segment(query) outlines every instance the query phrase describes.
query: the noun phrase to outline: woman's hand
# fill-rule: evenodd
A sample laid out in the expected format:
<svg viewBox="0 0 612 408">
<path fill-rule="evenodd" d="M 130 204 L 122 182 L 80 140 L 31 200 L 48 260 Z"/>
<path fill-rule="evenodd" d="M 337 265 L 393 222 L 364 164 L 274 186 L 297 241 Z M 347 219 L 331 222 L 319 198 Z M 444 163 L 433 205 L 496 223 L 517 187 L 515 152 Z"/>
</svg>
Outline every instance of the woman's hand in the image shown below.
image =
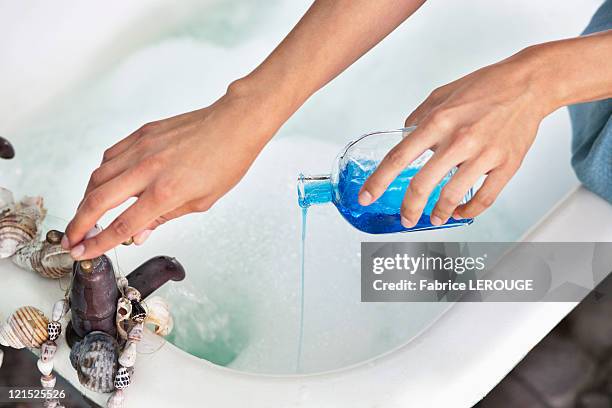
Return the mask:
<svg viewBox="0 0 612 408">
<path fill-rule="evenodd" d="M 402 224 L 408 228 L 416 224 L 433 189 L 454 166 L 458 166 L 458 171 L 445 186 L 431 216 L 432 225 L 442 225 L 452 216 L 457 219 L 475 217 L 491 206 L 501 191 L 515 173 L 533 142 L 542 118 L 562 106 L 612 97 L 612 77 L 610 69 L 610 59 L 612 55 L 612 29 L 595 34 L 532 46 L 505 60 L 474 72 L 456 81 L 435 90 L 406 120 L 406 126 L 419 125 L 414 132 L 390 151 L 362 188 L 359 197 L 360 204 L 365 206 L 375 201 L 402 170 L 428 148 L 435 152 L 431 159 L 415 176 L 409 185 L 401 208 Z M 468 190 L 482 175 L 487 175 L 484 184 L 467 204 L 457 206 Z"/>
<path fill-rule="evenodd" d="M 409 185 L 401 208 L 402 224 L 408 228 L 414 226 L 418 221 L 433 189 L 454 166 L 459 166 L 457 172 L 443 189 L 438 202 L 431 215 L 432 225 L 443 225 L 452 215 L 455 219 L 475 217 L 489 207 L 520 166 L 523 159 L 534 140 L 541 120 L 553 109 L 537 75 L 539 58 L 529 49 L 502 62 L 486 67 L 435 90 L 406 120 L 406 126 L 418 125 L 417 129 L 389 152 L 376 170 L 364 184 L 359 194 L 359 204 L 366 206 L 378 199 L 402 170 L 428 148 L 435 152 L 431 159 L 414 177 Z M 468 203 L 458 206 L 465 194 L 483 175 L 487 175 L 483 185 Z"/>
<path fill-rule="evenodd" d="M 67 227 L 63 247 L 72 248 L 71 253 L 75 259 L 88 259 L 99 255 L 132 237 L 137 244 L 142 243 L 155 228 L 169 220 L 189 213 L 205 211 L 240 180 L 265 144 L 277 129 L 270 119 L 273 115 L 274 107 L 230 88 L 227 94 L 209 107 L 145 125 L 107 150 L 104 154 L 101 165 L 92 174 L 83 199 L 74 218 Z M 111 223 L 109 227 L 96 236 L 85 239 L 87 233 L 107 211 L 120 205 L 131 197 L 138 197 L 137 201 Z"/>
</svg>

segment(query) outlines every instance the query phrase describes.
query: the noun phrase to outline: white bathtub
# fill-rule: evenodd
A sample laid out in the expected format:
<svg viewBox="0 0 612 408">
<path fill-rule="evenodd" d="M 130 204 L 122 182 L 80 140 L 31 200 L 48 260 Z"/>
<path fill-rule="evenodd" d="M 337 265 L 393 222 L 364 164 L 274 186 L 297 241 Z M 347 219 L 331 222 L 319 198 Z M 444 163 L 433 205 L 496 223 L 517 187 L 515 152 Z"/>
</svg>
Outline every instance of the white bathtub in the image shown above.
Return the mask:
<svg viewBox="0 0 612 408">
<path fill-rule="evenodd" d="M 172 301 L 176 316 L 176 333 L 172 341 L 187 351 L 230 366 L 225 368 L 195 357 L 169 343 L 153 354 L 139 356 L 127 406 L 188 406 L 198 402 L 227 407 L 328 406 L 471 406 L 496 384 L 575 304 L 363 304 L 359 302 L 359 242 L 374 239 L 350 229 L 332 207 L 315 208 L 310 212 L 306 266 L 305 342 L 301 375 L 295 374 L 299 306 L 299 220 L 294 181 L 298 172 L 325 172 L 342 144 L 365 131 L 401 125 L 404 116 L 434 87 L 532 43 L 579 33 L 598 2 L 570 6 L 556 2 L 499 2 L 494 9 L 483 0 L 457 5 L 429 4 L 409 22 L 302 109 L 266 148 L 244 181 L 207 214 L 187 217 L 159 230 L 143 247 L 118 249 L 119 268 L 125 273 L 155 254 L 175 255 L 186 267 L 189 279 L 161 292 Z M 46 226 L 63 228 L 104 148 L 145 122 L 212 103 L 229 81 L 247 72 L 266 54 L 304 11 L 308 3 L 223 1 L 176 6 L 162 0 L 107 6 L 65 4 L 65 8 L 32 1 L 30 8 L 0 2 L 0 23 L 8 32 L 0 42 L 2 93 L 0 133 L 15 143 L 17 158 L 0 164 L 0 184 L 20 194 L 42 194 L 51 213 Z M 518 240 L 528 232 L 528 240 L 612 240 L 600 220 L 612 214 L 611 206 L 582 189 L 573 192 L 546 219 L 542 218 L 577 185 L 569 166 L 569 120 L 562 110 L 547 118 L 523 167 L 493 208 L 469 227 L 446 231 L 382 237 L 386 240 Z M 0 314 L 5 316 L 20 305 L 31 304 L 47 311 L 62 292 L 56 282 L 46 281 L 2 261 Z M 55 365 L 59 373 L 78 385 L 63 343 Z M 108 398 L 87 392 L 97 402 Z M 48 29 L 51 19 L 57 30 Z"/>
</svg>

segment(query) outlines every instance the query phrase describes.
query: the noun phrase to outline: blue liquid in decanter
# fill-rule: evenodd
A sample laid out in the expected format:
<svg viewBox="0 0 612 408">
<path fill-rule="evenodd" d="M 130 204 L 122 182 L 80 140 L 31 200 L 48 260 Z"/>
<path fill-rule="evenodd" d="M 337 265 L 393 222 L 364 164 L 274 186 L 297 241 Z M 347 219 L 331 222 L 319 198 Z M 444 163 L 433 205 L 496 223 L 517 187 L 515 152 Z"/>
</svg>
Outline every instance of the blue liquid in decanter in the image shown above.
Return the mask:
<svg viewBox="0 0 612 408">
<path fill-rule="evenodd" d="M 353 142 L 349 143 L 336 160 L 331 174 L 314 176 L 300 175 L 298 181 L 298 200 L 301 207 L 306 208 L 316 204 L 333 203 L 345 219 L 353 226 L 359 230 L 367 233 L 378 234 L 439 229 L 471 224 L 474 219 L 464 219 L 458 220 L 451 218 L 443 225 L 435 226 L 430 222 L 430 216 L 439 198 L 442 189 L 454 174 L 456 169 L 449 172 L 433 190 L 419 220 L 415 226 L 407 228 L 401 225 L 400 208 L 407 188 L 415 174 L 425 165 L 433 153 L 428 150 L 402 171 L 378 200 L 368 206 L 361 206 L 358 202 L 358 194 L 365 181 L 374 171 L 389 150 L 415 129 L 413 127 L 389 131 L 372 133 L 365 135 Z M 473 192 L 471 188 L 459 204 L 466 203 L 471 197 Z"/>
</svg>

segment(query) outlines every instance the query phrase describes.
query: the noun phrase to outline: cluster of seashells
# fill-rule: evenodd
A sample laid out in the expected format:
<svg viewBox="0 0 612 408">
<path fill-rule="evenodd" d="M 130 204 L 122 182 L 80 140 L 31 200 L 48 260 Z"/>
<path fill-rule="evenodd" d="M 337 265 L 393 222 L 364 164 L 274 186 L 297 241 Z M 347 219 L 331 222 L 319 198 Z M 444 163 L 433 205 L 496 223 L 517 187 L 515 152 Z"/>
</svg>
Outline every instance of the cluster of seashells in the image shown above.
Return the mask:
<svg viewBox="0 0 612 408">
<path fill-rule="evenodd" d="M 44 240 L 40 241 L 41 226 L 46 214 L 42 197 L 26 197 L 16 203 L 11 191 L 0 187 L 0 259 L 9 258 L 17 265 L 23 268 L 37 272 L 44 277 L 56 279 L 64 276 L 72 271 L 73 260 L 68 251 L 63 249 L 60 244 L 62 236 L 61 232 L 53 230 L 48 232 Z"/>
<path fill-rule="evenodd" d="M 123 406 L 125 389 L 130 385 L 137 354 L 137 344 L 142 340 L 145 325 L 149 325 L 157 335 L 166 336 L 173 330 L 173 321 L 169 305 L 163 298 L 156 296 L 144 300 L 138 290 L 128 285 L 127 277 L 119 277 L 116 282 L 121 295 L 117 302 L 116 317 L 117 339 L 104 331 L 93 331 L 74 344 L 70 354 L 70 360 L 77 373 L 80 383 L 91 390 L 102 393 L 112 393 L 107 403 L 108 408 L 118 408 Z M 47 232 L 44 241 L 40 239 L 42 222 L 47 214 L 41 197 L 27 197 L 16 203 L 10 191 L 0 187 L 0 259 L 10 258 L 19 267 L 37 272 L 43 277 L 57 279 L 72 272 L 74 262 L 68 251 L 61 248 L 62 233 L 54 230 Z M 57 380 L 53 372 L 53 361 L 57 348 L 56 342 L 62 331 L 61 319 L 69 312 L 70 306 L 68 299 L 62 299 L 54 305 L 50 320 L 40 310 L 31 306 L 24 306 L 13 312 L 6 321 L 0 324 L 0 345 L 17 349 L 28 348 L 41 350 L 37 366 L 42 375 L 40 384 L 47 389 L 53 389 Z M 61 407 L 58 401 L 50 401 L 46 406 Z M 0 367 L 4 354 L 0 348 Z"/>
</svg>

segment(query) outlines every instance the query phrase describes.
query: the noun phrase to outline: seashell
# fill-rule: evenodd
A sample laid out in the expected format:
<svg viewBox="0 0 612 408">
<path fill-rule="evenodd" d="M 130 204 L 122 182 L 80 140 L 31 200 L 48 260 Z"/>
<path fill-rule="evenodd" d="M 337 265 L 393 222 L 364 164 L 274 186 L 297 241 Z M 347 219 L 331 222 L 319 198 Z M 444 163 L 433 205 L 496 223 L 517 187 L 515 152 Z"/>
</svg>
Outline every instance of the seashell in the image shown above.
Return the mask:
<svg viewBox="0 0 612 408">
<path fill-rule="evenodd" d="M 53 374 L 48 374 L 50 375 L 45 375 L 41 376 L 40 383 L 41 381 L 41 386 L 46 389 L 51 389 L 55 387 L 56 383 L 56 376 Z"/>
<path fill-rule="evenodd" d="M 114 378 L 117 373 L 119 348 L 115 339 L 105 332 L 98 331 L 94 331 L 85 336 L 82 340 L 74 344 L 70 354 L 70 359 L 72 366 L 76 369 L 79 380 L 82 385 L 93 391 L 104 393 L 112 392 L 114 389 Z"/>
<path fill-rule="evenodd" d="M 51 374 L 53 370 L 54 365 L 52 361 L 46 361 L 46 362 L 41 359 L 40 358 L 37 362 L 37 366 L 40 372 L 45 376 L 47 376 Z"/>
<path fill-rule="evenodd" d="M 125 297 L 127 297 L 127 299 L 131 301 L 135 300 L 139 302 L 141 301 L 141 296 L 140 292 L 136 289 L 132 287 L 128 287 L 125 291 Z"/>
<path fill-rule="evenodd" d="M 61 328 L 61 323 L 60 323 L 56 321 L 50 321 L 47 326 L 47 330 L 48 334 L 50 340 L 54 341 L 60 336 L 62 327 Z"/>
<path fill-rule="evenodd" d="M 119 367 L 119 370 L 118 370 L 114 380 L 114 387 L 119 390 L 125 389 L 129 386 L 131 382 L 130 375 L 127 368 L 125 367 Z"/>
<path fill-rule="evenodd" d="M 144 320 L 146 319 L 147 313 L 146 309 L 136 300 L 131 300 L 132 309 L 131 318 L 134 322 L 140 323 L 145 321 Z"/>
<path fill-rule="evenodd" d="M 11 143 L 6 139 L 2 137 L 0 137 L 0 158 L 5 159 L 12 159 L 15 155 L 15 151 Z"/>
<path fill-rule="evenodd" d="M 125 401 L 124 391 L 120 389 L 119 389 L 114 392 L 108 400 L 107 403 L 107 408 L 121 408 L 123 407 L 124 399 Z"/>
<path fill-rule="evenodd" d="M 116 324 L 117 330 L 122 339 L 127 339 L 127 334 L 124 328 L 124 322 L 129 320 L 132 312 L 132 305 L 130 301 L 124 297 L 120 297 L 117 302 L 116 320 Z"/>
<path fill-rule="evenodd" d="M 0 259 L 10 257 L 21 247 L 33 241 L 38 236 L 40 225 L 47 211 L 43 208 L 43 201 L 41 197 L 26 197 L 20 203 L 15 206 L 14 210 L 7 213 L 0 218 Z"/>
<path fill-rule="evenodd" d="M 47 329 L 48 321 L 43 312 L 36 308 L 30 306 L 26 306 L 18 309 L 8 318 L 6 322 L 0 325 L 0 344 L 19 349 L 26 347 L 31 348 L 39 348 L 48 338 L 48 334 Z"/>
<path fill-rule="evenodd" d="M 58 322 L 59 322 L 64 315 L 69 311 L 70 307 L 68 301 L 64 299 L 61 299 L 54 304 L 52 312 L 52 320 Z"/>
<path fill-rule="evenodd" d="M 12 192 L 10 190 L 0 187 L 0 217 L 1 217 L 14 209 L 15 204 Z"/>
<path fill-rule="evenodd" d="M 4 352 L 1 348 L 0 350 L 0 368 L 2 367 L 4 355 Z"/>
<path fill-rule="evenodd" d="M 43 241 L 33 241 L 19 248 L 11 258 L 14 263 L 22 268 L 34 271 L 47 278 L 58 279 L 72 272 L 72 268 L 74 262 L 68 250 L 63 249 L 59 243 L 50 243 L 47 240 Z"/>
<path fill-rule="evenodd" d="M 135 363 L 137 354 L 136 343 L 133 341 L 128 341 L 122 352 L 120 357 L 118 361 L 121 366 L 126 367 L 133 367 Z"/>
<path fill-rule="evenodd" d="M 43 408 L 64 408 L 64 406 L 62 405 L 60 405 L 60 403 L 58 399 L 47 399 L 43 401 Z"/>
<path fill-rule="evenodd" d="M 47 362 L 52 361 L 57 350 L 57 345 L 54 341 L 50 340 L 48 340 L 41 345 L 41 353 L 40 358 L 43 362 Z"/>
<path fill-rule="evenodd" d="M 126 293 L 128 286 L 129 283 L 128 282 L 127 278 L 123 276 L 121 276 L 116 279 L 117 281 L 117 286 L 120 292 L 124 294 Z"/>
<path fill-rule="evenodd" d="M 137 342 L 141 341 L 143 337 L 144 325 L 143 323 L 136 323 L 129 332 L 128 339 L 132 341 Z"/>
<path fill-rule="evenodd" d="M 150 324 L 154 326 L 155 335 L 167 336 L 173 330 L 173 319 L 170 311 L 170 307 L 166 300 L 159 296 L 155 296 L 146 300 L 147 316 L 144 324 Z"/>
</svg>

